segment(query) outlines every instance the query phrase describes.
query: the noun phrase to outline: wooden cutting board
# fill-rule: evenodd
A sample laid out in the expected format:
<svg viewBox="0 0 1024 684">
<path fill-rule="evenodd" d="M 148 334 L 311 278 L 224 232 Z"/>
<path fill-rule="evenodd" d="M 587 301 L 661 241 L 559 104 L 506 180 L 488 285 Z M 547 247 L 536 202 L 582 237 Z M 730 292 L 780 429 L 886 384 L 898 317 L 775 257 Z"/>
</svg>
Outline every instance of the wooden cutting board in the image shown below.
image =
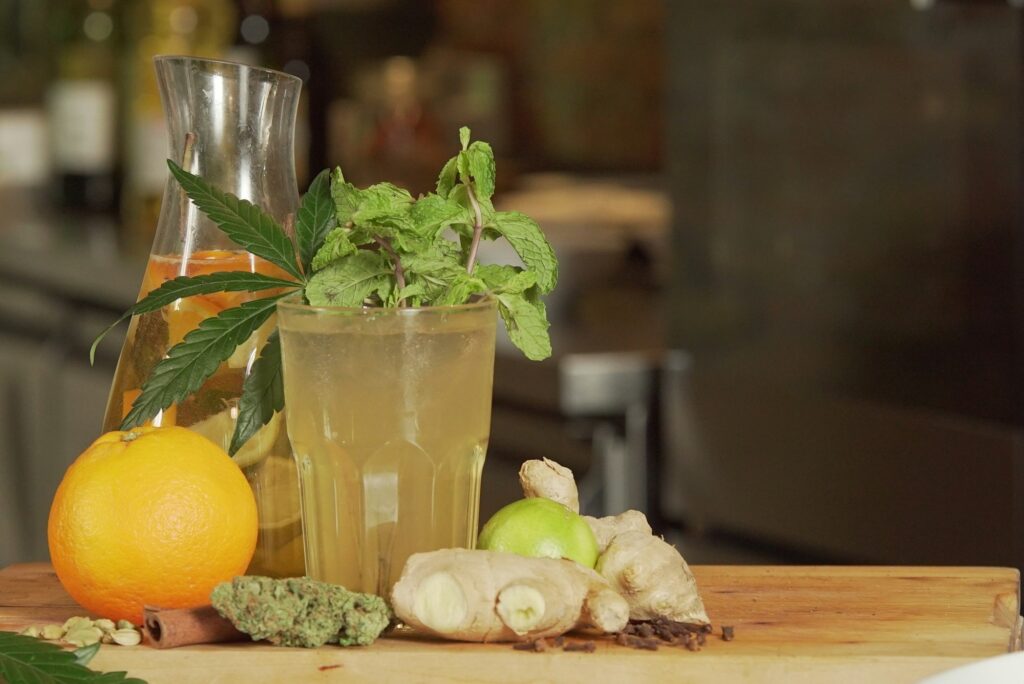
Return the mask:
<svg viewBox="0 0 1024 684">
<path fill-rule="evenodd" d="M 598 641 L 596 653 L 516 652 L 508 645 L 461 644 L 410 638 L 382 639 L 368 648 L 288 649 L 253 643 L 158 650 L 147 647 L 103 646 L 90 666 L 103 670 L 124 670 L 151 683 L 266 682 L 608 682 L 773 682 L 792 684 L 807 682 L 915 682 L 926 675 L 1021 648 L 1020 588 L 1017 570 L 996 568 L 699 566 L 693 568 L 717 632 L 699 653 L 668 646 L 653 652 L 624 648 L 606 640 Z M 28 625 L 54 622 L 85 613 L 61 588 L 48 564 L 15 565 L 0 571 L 0 630 L 19 630 Z M 734 625 L 736 639 L 726 643 L 720 637 L 720 625 Z"/>
</svg>

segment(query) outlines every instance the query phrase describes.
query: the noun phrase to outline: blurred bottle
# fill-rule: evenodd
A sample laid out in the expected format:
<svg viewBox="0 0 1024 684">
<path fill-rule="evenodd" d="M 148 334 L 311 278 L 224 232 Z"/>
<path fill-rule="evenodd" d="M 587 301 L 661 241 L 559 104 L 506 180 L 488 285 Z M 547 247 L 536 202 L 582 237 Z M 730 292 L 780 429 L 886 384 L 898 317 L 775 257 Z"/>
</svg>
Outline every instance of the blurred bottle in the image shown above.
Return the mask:
<svg viewBox="0 0 1024 684">
<path fill-rule="evenodd" d="M 109 212 L 116 207 L 117 111 L 115 71 L 118 35 L 115 0 L 66 0 L 55 4 L 51 24 L 57 47 L 55 78 L 47 91 L 47 103 L 51 158 L 58 204 L 67 209 Z"/>
<path fill-rule="evenodd" d="M 437 170 L 450 154 L 451 140 L 444 140 L 433 109 L 420 91 L 419 67 L 414 58 L 395 56 L 361 68 L 356 77 L 356 98 L 339 98 L 330 105 L 330 146 L 332 154 L 341 162 L 351 180 L 357 184 L 367 184 L 386 179 L 408 189 L 414 194 L 431 191 L 435 183 Z"/>
<path fill-rule="evenodd" d="M 0 229 L 18 225 L 21 220 L 37 208 L 43 188 L 49 178 L 44 90 L 47 81 L 50 44 L 48 7 L 37 0 L 0 0 L 0 84 L 0 205 L 4 210 L 0 216 Z"/>
<path fill-rule="evenodd" d="M 128 3 L 124 13 L 126 37 L 123 81 L 125 85 L 123 97 L 126 124 L 122 131 L 124 176 L 121 204 L 125 246 L 138 251 L 148 250 L 154 236 L 167 175 L 166 158 L 180 156 L 181 151 L 168 151 L 168 134 L 159 95 L 153 57 L 157 55 L 185 55 L 222 59 L 232 43 L 237 25 L 235 6 L 231 0 L 139 0 Z"/>
</svg>

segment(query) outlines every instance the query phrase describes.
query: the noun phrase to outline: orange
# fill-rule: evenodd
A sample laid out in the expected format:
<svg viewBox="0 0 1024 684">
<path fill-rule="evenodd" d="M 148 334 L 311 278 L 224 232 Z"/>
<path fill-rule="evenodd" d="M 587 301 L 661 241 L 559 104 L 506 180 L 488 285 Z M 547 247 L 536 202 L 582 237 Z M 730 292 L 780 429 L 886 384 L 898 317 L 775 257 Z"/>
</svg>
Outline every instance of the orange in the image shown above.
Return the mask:
<svg viewBox="0 0 1024 684">
<path fill-rule="evenodd" d="M 208 605 L 210 593 L 216 584 L 244 573 L 254 553 L 258 527 L 255 498 L 241 470 L 220 447 L 204 437 L 181 427 L 141 427 L 128 432 L 113 431 L 101 436 L 70 466 L 57 490 L 48 521 L 49 550 L 56 573 L 68 593 L 85 608 L 98 616 L 141 623 L 143 604 L 170 608 Z"/>
<path fill-rule="evenodd" d="M 169 346 L 173 346 L 181 342 L 187 334 L 199 326 L 202 321 L 209 317 L 218 315 L 223 309 L 205 296 L 194 296 L 188 298 L 180 299 L 166 308 L 163 313 L 168 325 Z"/>
</svg>

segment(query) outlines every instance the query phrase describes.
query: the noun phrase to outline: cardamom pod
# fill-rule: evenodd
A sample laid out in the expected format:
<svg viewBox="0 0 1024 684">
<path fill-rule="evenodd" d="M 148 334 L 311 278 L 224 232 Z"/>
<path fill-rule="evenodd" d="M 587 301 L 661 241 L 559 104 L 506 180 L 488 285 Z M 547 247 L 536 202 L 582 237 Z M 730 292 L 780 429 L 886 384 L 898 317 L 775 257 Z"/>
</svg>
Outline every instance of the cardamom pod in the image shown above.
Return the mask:
<svg viewBox="0 0 1024 684">
<path fill-rule="evenodd" d="M 106 619 L 101 618 L 94 621 L 94 626 L 100 628 L 104 632 L 112 632 L 117 629 L 117 625 L 112 620 Z"/>
<path fill-rule="evenodd" d="M 122 646 L 134 646 L 141 643 L 141 634 L 133 628 L 128 629 L 119 629 L 114 631 L 111 635 L 114 642 Z"/>
<path fill-rule="evenodd" d="M 93 627 L 93 620 L 87 617 L 79 617 L 75 616 L 67 619 L 63 625 L 64 632 L 69 632 L 80 627 Z"/>
<path fill-rule="evenodd" d="M 63 640 L 67 643 L 80 647 L 91 645 L 99 642 L 103 634 L 102 630 L 94 626 L 79 626 L 74 629 L 68 631 L 65 635 Z"/>
<path fill-rule="evenodd" d="M 62 638 L 65 634 L 67 630 L 63 626 L 56 624 L 49 624 L 43 626 L 40 631 L 41 638 L 47 640 L 57 640 Z"/>
</svg>

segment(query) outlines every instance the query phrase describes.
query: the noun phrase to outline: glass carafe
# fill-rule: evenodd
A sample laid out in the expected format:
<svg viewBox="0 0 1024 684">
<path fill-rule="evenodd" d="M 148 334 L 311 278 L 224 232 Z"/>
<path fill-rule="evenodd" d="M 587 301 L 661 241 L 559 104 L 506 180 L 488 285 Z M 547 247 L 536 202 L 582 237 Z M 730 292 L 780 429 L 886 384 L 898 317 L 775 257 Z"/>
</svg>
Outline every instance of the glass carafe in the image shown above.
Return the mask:
<svg viewBox="0 0 1024 684">
<path fill-rule="evenodd" d="M 298 203 L 293 150 L 293 134 L 301 80 L 283 73 L 227 62 L 169 55 L 155 60 L 162 100 L 169 127 L 169 157 L 219 188 L 255 203 L 286 226 Z M 304 575 L 303 551 L 297 474 L 282 415 L 278 414 L 233 456 L 253 488 L 259 510 L 260 528 L 256 551 L 248 572 L 279 577 Z M 156 235 L 140 292 L 141 298 L 167 280 L 178 276 L 237 270 L 284 276 L 276 267 L 237 247 L 189 201 L 178 184 L 168 173 Z M 266 293 L 232 293 L 187 297 L 152 313 L 133 317 L 117 368 L 105 416 L 104 430 L 116 430 L 156 363 L 204 318 Z M 233 432 L 243 380 L 276 322 L 273 318 L 237 349 L 194 395 L 156 415 L 151 424 L 188 426 L 227 449 Z"/>
</svg>

